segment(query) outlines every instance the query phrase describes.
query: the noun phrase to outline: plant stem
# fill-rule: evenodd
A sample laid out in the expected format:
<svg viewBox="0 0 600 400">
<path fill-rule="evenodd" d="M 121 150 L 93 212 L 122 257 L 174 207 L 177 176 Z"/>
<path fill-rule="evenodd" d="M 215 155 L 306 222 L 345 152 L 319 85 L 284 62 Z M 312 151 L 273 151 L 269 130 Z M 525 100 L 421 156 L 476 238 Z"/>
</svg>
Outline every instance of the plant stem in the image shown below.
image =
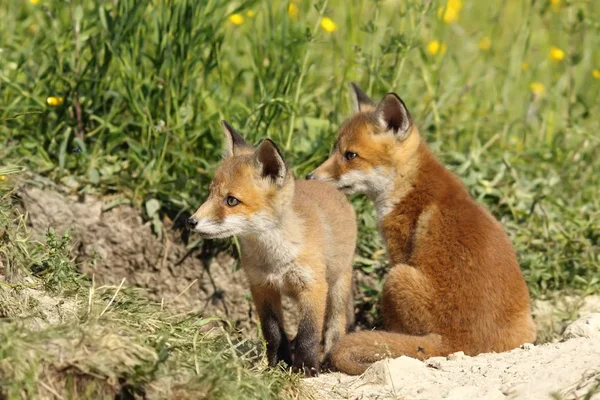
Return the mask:
<svg viewBox="0 0 600 400">
<path fill-rule="evenodd" d="M 308 48 L 307 49 L 302 63 L 300 75 L 298 81 L 294 98 L 294 107 L 297 107 L 299 100 L 302 84 L 307 71 L 308 60 L 310 52 Z M 290 149 L 294 128 L 296 113 L 296 109 L 292 110 L 285 148 L 286 150 Z M 310 45 L 313 41 L 318 31 L 321 20 L 328 4 L 328 0 L 325 0 L 319 12 L 319 17 L 313 29 L 310 40 L 308 44 Z"/>
</svg>

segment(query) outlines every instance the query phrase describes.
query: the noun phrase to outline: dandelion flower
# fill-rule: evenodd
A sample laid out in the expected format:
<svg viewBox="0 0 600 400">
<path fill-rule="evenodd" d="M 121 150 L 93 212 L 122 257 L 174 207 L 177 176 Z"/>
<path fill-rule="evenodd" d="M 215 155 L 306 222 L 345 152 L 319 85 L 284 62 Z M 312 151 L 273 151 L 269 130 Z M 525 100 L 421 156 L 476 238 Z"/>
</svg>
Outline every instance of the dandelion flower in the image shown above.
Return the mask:
<svg viewBox="0 0 600 400">
<path fill-rule="evenodd" d="M 246 16 L 250 18 L 253 18 L 255 15 L 255 11 L 253 10 L 249 10 L 246 12 Z"/>
<path fill-rule="evenodd" d="M 243 16 L 240 14 L 233 14 L 229 16 L 229 20 L 232 24 L 236 25 L 240 26 L 239 25 L 243 24 L 244 20 Z"/>
<path fill-rule="evenodd" d="M 549 53 L 549 58 L 554 61 L 557 62 L 563 61 L 565 57 L 566 56 L 564 51 L 559 48 L 555 46 L 552 46 Z"/>
<path fill-rule="evenodd" d="M 524 71 L 529 69 L 529 64 L 527 62 L 523 62 L 521 65 L 521 69 Z"/>
<path fill-rule="evenodd" d="M 432 55 L 443 54 L 446 52 L 447 46 L 444 44 L 436 40 L 433 40 L 428 43 L 427 47 L 427 51 Z"/>
<path fill-rule="evenodd" d="M 551 7 L 554 12 L 559 12 L 561 8 L 561 0 L 550 0 Z"/>
<path fill-rule="evenodd" d="M 545 86 L 540 82 L 535 81 L 537 82 L 532 82 L 530 85 L 530 89 L 535 95 L 540 96 L 544 95 L 545 93 Z"/>
<path fill-rule="evenodd" d="M 320 24 L 322 29 L 329 33 L 330 33 L 334 32 L 337 28 L 337 26 L 335 22 L 329 18 L 327 17 L 322 18 L 322 19 Z"/>
<path fill-rule="evenodd" d="M 295 18 L 298 16 L 299 12 L 298 6 L 296 4 L 292 3 L 291 2 L 288 6 L 287 12 L 289 17 L 291 18 Z"/>
<path fill-rule="evenodd" d="M 484 36 L 479 42 L 479 47 L 482 51 L 486 51 L 490 50 L 492 43 L 491 38 L 488 36 Z"/>
<path fill-rule="evenodd" d="M 0 175 L 0 182 L 2 182 L 6 180 L 6 175 Z"/>
<path fill-rule="evenodd" d="M 35 5 L 39 4 L 39 0 L 29 0 L 30 4 Z"/>
<path fill-rule="evenodd" d="M 454 22 L 458 20 L 460 12 L 462 8 L 462 1 L 458 0 L 448 0 L 445 7 L 440 7 L 437 13 L 438 19 L 442 19 L 445 23 L 449 24 Z"/>
<path fill-rule="evenodd" d="M 461 10 L 463 6 L 462 1 L 460 0 L 448 0 L 448 6 L 456 9 Z"/>
<path fill-rule="evenodd" d="M 47 105 L 53 107 L 57 107 L 63 104 L 64 100 L 64 98 L 59 96 L 51 96 L 46 99 L 46 101 Z"/>
<path fill-rule="evenodd" d="M 600 69 L 594 69 L 592 72 L 592 76 L 596 79 L 600 79 Z"/>
</svg>

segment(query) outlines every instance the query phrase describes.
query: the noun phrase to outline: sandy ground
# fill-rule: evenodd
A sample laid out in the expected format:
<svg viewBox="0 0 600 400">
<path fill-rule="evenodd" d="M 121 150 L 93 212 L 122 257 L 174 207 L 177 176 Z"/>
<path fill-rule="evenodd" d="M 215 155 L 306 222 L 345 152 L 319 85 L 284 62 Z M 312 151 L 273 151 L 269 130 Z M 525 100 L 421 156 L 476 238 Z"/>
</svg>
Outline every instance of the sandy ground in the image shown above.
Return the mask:
<svg viewBox="0 0 600 400">
<path fill-rule="evenodd" d="M 553 394 L 560 394 L 560 398 L 573 399 L 583 398 L 600 379 L 600 312 L 578 319 L 566 329 L 563 341 L 537 346 L 527 344 L 510 352 L 495 354 L 481 354 L 472 358 L 459 353 L 444 357 L 435 357 L 423 362 L 407 357 L 380 361 L 369 368 L 362 376 L 354 377 L 338 373 L 322 374 L 317 378 L 304 380 L 305 384 L 315 392 L 315 397 L 321 399 L 511 399 L 551 399 Z M 600 391 L 591 398 L 600 399 Z"/>
</svg>

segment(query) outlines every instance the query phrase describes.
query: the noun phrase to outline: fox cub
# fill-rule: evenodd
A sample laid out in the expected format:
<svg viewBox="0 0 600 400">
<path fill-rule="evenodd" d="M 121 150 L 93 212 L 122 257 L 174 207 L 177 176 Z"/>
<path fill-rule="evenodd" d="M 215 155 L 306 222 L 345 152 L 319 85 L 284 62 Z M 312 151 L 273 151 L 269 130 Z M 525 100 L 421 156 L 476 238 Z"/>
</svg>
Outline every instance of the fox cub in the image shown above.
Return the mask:
<svg viewBox="0 0 600 400">
<path fill-rule="evenodd" d="M 502 352 L 535 340 L 535 329 L 530 313 L 529 295 L 511 243 L 499 222 L 487 211 L 473 200 L 461 182 L 435 158 L 422 138 L 403 101 L 394 93 L 387 94 L 377 105 L 354 83 L 355 113 L 339 128 L 337 141 L 330 157 L 307 177 L 333 183 L 345 193 L 364 193 L 374 201 L 380 230 L 386 243 L 391 267 L 382 290 L 381 309 L 386 331 L 367 331 L 347 335 L 332 349 L 331 360 L 336 368 L 350 374 L 360 374 L 372 363 L 385 357 L 408 356 L 421 359 L 462 351 L 470 355 L 486 352 Z"/>
<path fill-rule="evenodd" d="M 267 345 L 268 365 L 273 366 L 282 360 L 296 371 L 302 371 L 308 376 L 318 376 L 320 342 L 324 339 L 324 352 L 326 356 L 335 343 L 345 334 L 347 326 L 353 319 L 351 296 L 352 262 L 355 250 L 357 230 L 354 210 L 343 194 L 325 182 L 295 180 L 276 145 L 269 139 L 263 140 L 255 150 L 226 122 L 222 122 L 226 140 L 226 156 L 216 170 L 208 198 L 188 221 L 189 226 L 205 238 L 221 238 L 238 235 L 241 247 L 241 265 L 248 277 L 253 298 Z M 281 299 L 283 294 L 291 296 L 298 303 L 300 318 L 293 354 L 284 329 Z"/>
</svg>

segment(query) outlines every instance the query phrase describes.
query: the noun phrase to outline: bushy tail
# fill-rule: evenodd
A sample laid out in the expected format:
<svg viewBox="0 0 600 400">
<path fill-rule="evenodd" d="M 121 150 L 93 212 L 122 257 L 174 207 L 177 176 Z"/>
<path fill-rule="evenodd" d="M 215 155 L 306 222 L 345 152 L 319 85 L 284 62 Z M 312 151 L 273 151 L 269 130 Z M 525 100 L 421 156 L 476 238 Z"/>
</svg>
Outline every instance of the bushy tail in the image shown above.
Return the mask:
<svg viewBox="0 0 600 400">
<path fill-rule="evenodd" d="M 364 331 L 346 335 L 336 344 L 331 353 L 331 363 L 340 371 L 352 375 L 362 374 L 371 364 L 385 358 L 396 358 L 404 355 L 422 360 L 434 356 L 446 355 L 441 336 L 436 334 L 431 334 L 423 336 L 414 336 L 391 332 L 381 331 Z"/>
</svg>

